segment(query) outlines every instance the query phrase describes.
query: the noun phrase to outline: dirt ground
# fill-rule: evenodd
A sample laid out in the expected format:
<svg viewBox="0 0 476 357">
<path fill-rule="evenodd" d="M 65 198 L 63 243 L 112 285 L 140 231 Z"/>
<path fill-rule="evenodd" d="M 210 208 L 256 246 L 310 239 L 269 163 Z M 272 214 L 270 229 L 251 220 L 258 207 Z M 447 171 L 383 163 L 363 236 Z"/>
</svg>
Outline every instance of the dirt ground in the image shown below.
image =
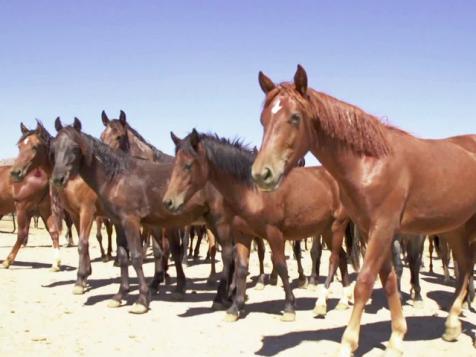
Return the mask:
<svg viewBox="0 0 476 357">
<path fill-rule="evenodd" d="M 314 318 L 312 312 L 318 292 L 307 289 L 294 289 L 297 300 L 297 317 L 295 322 L 281 322 L 280 316 L 284 295 L 281 286 L 267 286 L 261 291 L 253 289 L 258 271 L 257 255 L 253 251 L 250 263 L 250 274 L 245 318 L 234 323 L 224 322 L 224 312 L 210 310 L 215 290 L 205 284 L 211 266 L 203 261 L 206 251 L 206 242 L 202 244 L 201 260 L 185 268 L 187 279 L 187 293 L 185 301 L 176 302 L 170 297 L 175 279 L 170 286 L 162 287 L 159 294 L 153 296 L 149 313 L 139 316 L 127 313 L 137 294 L 135 275 L 131 266 L 132 291 L 125 306 L 113 310 L 106 306 L 109 298 L 117 291 L 119 271 L 111 262 L 105 264 L 101 261 L 96 238 L 91 237 L 90 250 L 93 272 L 90 278 L 91 289 L 83 296 L 72 295 L 78 259 L 77 247 L 61 249 L 63 271 L 55 273 L 48 270 L 53 257 L 49 236 L 44 229 L 32 229 L 27 247 L 20 250 L 16 263 L 8 270 L 0 268 L 0 352 L 4 355 L 64 356 L 75 355 L 84 356 L 117 355 L 210 356 L 325 356 L 334 354 L 350 315 L 350 310 L 342 311 L 333 310 L 337 303 L 340 284 L 334 282 L 328 306 L 329 311 L 325 319 Z M 421 276 L 424 305 L 423 309 L 417 309 L 407 303 L 404 308 L 408 329 L 404 345 L 406 356 L 476 356 L 473 340 L 476 327 L 476 313 L 465 311 L 462 318 L 464 331 L 458 342 L 448 344 L 440 338 L 454 288 L 443 284 L 441 262 L 435 261 L 435 274 L 428 273 L 428 255 L 426 250 Z M 381 356 L 390 332 L 390 316 L 381 286 L 377 283 L 371 304 L 367 306 L 363 319 L 360 347 L 356 355 Z M 15 240 L 15 235 L 0 233 L 0 258 L 4 260 Z M 288 247 L 290 277 L 297 278 L 296 264 Z M 409 272 L 405 267 L 402 286 L 407 299 L 409 289 Z M 146 276 L 153 277 L 153 262 L 148 258 L 145 268 Z M 308 252 L 303 252 L 305 272 L 309 275 L 310 261 Z M 323 254 L 322 272 L 327 273 L 328 251 Z M 272 268 L 268 250 L 265 269 L 268 274 Z M 0 230 L 10 229 L 11 222 L 1 221 Z M 175 270 L 172 265 L 168 273 L 174 278 Z"/>
</svg>

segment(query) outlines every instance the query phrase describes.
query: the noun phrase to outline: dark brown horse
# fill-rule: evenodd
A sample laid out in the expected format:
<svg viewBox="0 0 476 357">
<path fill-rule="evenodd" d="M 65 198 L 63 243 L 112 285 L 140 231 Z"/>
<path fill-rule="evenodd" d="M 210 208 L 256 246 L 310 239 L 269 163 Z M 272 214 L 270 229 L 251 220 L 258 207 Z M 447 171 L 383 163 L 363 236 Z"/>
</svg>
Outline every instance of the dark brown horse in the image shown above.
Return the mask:
<svg viewBox="0 0 476 357">
<path fill-rule="evenodd" d="M 27 240 L 31 218 L 35 215 L 40 215 L 52 239 L 54 251 L 54 258 L 51 269 L 53 271 L 60 271 L 59 235 L 61 230 L 62 209 L 57 196 L 50 190 L 49 179 L 50 171 L 43 169 L 41 159 L 33 158 L 29 156 L 30 164 L 25 166 L 21 164 L 25 157 L 23 148 L 27 146 L 34 146 L 39 151 L 43 150 L 38 146 L 38 139 L 32 136 L 32 131 L 22 124 L 20 126 L 22 135 L 18 143 L 19 155 L 11 168 L 3 167 L 0 172 L 1 194 L 0 215 L 16 211 L 18 226 L 17 239 L 9 255 L 3 262 L 3 267 L 7 268 L 13 263 L 20 248 Z"/>
<path fill-rule="evenodd" d="M 338 186 L 324 168 L 295 168 L 283 183 L 283 188 L 270 194 L 263 193 L 257 190 L 251 179 L 251 166 L 255 157 L 253 152 L 238 142 L 231 142 L 213 135 L 199 134 L 194 130 L 182 140 L 171 134 L 176 146 L 176 159 L 173 172 L 164 199 L 164 205 L 172 212 L 178 211 L 199 190 L 209 181 L 219 190 L 235 214 L 234 223 L 238 230 L 248 235 L 238 240 L 237 250 L 244 252 L 238 256 L 237 268 L 237 296 L 232 307 L 228 311 L 229 319 L 237 319 L 244 305 L 245 287 L 245 278 L 248 271 L 248 260 L 251 241 L 245 238 L 252 236 L 259 236 L 267 239 L 271 247 L 273 263 L 282 281 L 285 292 L 285 303 L 283 320 L 292 321 L 295 317 L 294 305 L 295 301 L 289 282 L 284 252 L 286 239 L 297 240 L 316 234 L 322 234 L 328 246 L 332 248 L 329 271 L 324 291 L 316 303 L 316 310 L 319 315 L 325 314 L 327 290 L 339 265 L 342 273 L 344 287 L 348 287 L 350 282 L 347 271 L 347 256 L 342 247 L 344 233 L 349 221 L 344 209 L 338 197 Z M 345 293 L 338 307 L 347 307 L 347 297 Z M 315 195 L 303 194 L 312 189 Z"/>
<path fill-rule="evenodd" d="M 92 273 L 89 254 L 89 238 L 92 225 L 96 216 L 103 215 L 98 204 L 96 194 L 85 183 L 81 178 L 73 178 L 64 189 L 60 191 L 53 189 L 54 196 L 59 198 L 61 205 L 68 213 L 79 232 L 78 250 L 79 254 L 79 263 L 76 283 L 73 289 L 73 294 L 83 294 L 87 286 L 86 278 Z M 19 145 L 20 152 L 11 175 L 18 181 L 26 182 L 24 176 L 26 172 L 45 172 L 44 181 L 49 182 L 53 168 L 50 155 L 50 144 L 53 138 L 39 121 L 35 130 L 24 131 L 23 135 L 24 137 Z M 98 236 L 103 260 L 107 259 L 102 244 L 102 240 Z M 109 245 L 108 251 L 110 253 L 111 245 Z M 19 216 L 19 225 L 20 221 L 21 216 Z"/>
<path fill-rule="evenodd" d="M 159 163 L 172 163 L 174 159 L 173 157 L 164 153 L 151 144 L 146 141 L 127 121 L 125 112 L 121 110 L 118 119 L 109 119 L 104 110 L 100 116 L 105 127 L 100 136 L 101 140 L 113 149 L 122 151 L 136 158 L 153 161 Z M 211 254 L 212 252 L 211 267 L 211 271 L 207 281 L 210 285 L 216 282 L 216 269 L 215 265 L 216 249 L 212 244 Z M 142 239 L 145 239 L 144 235 L 148 235 L 147 226 L 142 230 Z M 183 233 L 186 234 L 188 227 L 185 227 Z M 186 245 L 184 248 L 184 255 L 186 258 Z M 177 233 L 170 236 L 176 238 Z M 164 265 L 168 260 L 164 259 Z M 166 270 L 165 265 L 163 270 Z"/>
<path fill-rule="evenodd" d="M 72 177 L 79 176 L 96 192 L 101 207 L 118 229 L 118 259 L 121 269 L 121 282 L 119 290 L 110 303 L 110 307 L 118 307 L 129 288 L 128 275 L 128 249 L 139 280 L 139 296 L 131 311 L 135 313 L 143 313 L 147 311 L 150 299 L 149 292 L 142 269 L 142 256 L 140 236 L 140 225 L 146 225 L 152 228 L 159 226 L 172 227 L 179 227 L 204 219 L 209 226 L 219 227 L 223 216 L 213 215 L 211 208 L 205 201 L 202 192 L 193 199 L 180 216 L 174 216 L 163 208 L 162 199 L 166 182 L 172 170 L 172 164 L 159 164 L 151 161 L 134 158 L 120 151 L 115 151 L 95 138 L 82 133 L 80 121 L 76 118 L 73 126 L 63 127 L 59 119 L 54 123 L 58 133 L 52 146 L 55 163 L 52 179 L 56 186 L 60 188 L 65 186 Z M 225 268 L 229 268 L 232 256 L 231 239 L 225 234 L 219 234 L 220 238 L 226 235 L 228 244 L 223 244 L 222 254 Z M 178 271 L 177 293 L 183 294 L 185 290 L 185 277 L 182 271 Z M 178 270 L 182 267 L 180 259 L 182 246 L 178 251 L 171 250 Z M 226 225 L 219 228 L 231 230 Z M 227 286 L 226 282 L 219 286 Z"/>
<path fill-rule="evenodd" d="M 358 346 L 360 323 L 365 303 L 369 298 L 378 273 L 389 301 L 392 323 L 392 332 L 387 350 L 400 352 L 407 327 L 402 312 L 396 276 L 391 264 L 390 249 L 394 234 L 399 232 L 420 234 L 448 232 L 444 235 L 454 252 L 460 273 L 455 294 L 455 298 L 445 325 L 444 340 L 455 341 L 461 333 L 461 323 L 458 319 L 467 289 L 472 263 L 470 242 L 476 240 L 476 188 L 474 181 L 476 174 L 476 135 L 469 135 L 437 140 L 429 140 L 417 138 L 403 131 L 382 123 L 377 118 L 354 106 L 308 87 L 307 73 L 299 65 L 292 82 L 276 84 L 260 71 L 259 83 L 266 96 L 261 118 L 264 129 L 262 146 L 253 166 L 252 177 L 261 188 L 268 191 L 276 189 L 295 162 L 309 150 L 313 153 L 338 182 L 343 203 L 351 218 L 369 238 L 364 261 L 355 289 L 355 303 L 350 321 L 344 333 L 341 344 L 341 355 L 350 355 Z"/>
</svg>

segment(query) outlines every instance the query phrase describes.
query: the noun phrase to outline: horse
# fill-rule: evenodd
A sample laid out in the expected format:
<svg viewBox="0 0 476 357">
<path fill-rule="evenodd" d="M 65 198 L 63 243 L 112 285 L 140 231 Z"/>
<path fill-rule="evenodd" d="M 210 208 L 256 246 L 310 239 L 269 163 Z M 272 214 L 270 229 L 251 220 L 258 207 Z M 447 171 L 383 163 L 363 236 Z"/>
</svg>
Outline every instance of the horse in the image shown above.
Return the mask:
<svg viewBox="0 0 476 357">
<path fill-rule="evenodd" d="M 2 167 L 0 173 L 0 188 L 1 194 L 0 215 L 12 212 L 16 212 L 18 226 L 17 239 L 8 256 L 2 263 L 3 268 L 9 268 L 14 261 L 21 246 L 27 242 L 31 218 L 37 214 L 41 217 L 51 237 L 54 254 L 51 271 L 60 271 L 61 262 L 60 255 L 59 237 L 61 229 L 61 223 L 62 209 L 56 194 L 50 190 L 49 180 L 49 171 L 41 167 L 42 159 L 31 159 L 29 165 L 20 165 L 25 157 L 23 147 L 37 145 L 37 139 L 31 137 L 32 133 L 22 122 L 20 126 L 21 136 L 18 142 L 19 154 L 12 166 Z M 41 148 L 36 149 L 41 153 Z"/>
<path fill-rule="evenodd" d="M 134 157 L 159 163 L 170 164 L 174 161 L 174 157 L 164 153 L 148 142 L 128 123 L 125 112 L 121 110 L 118 119 L 110 119 L 104 110 L 101 114 L 101 119 L 105 128 L 100 135 L 100 139 L 114 150 L 120 150 Z M 216 269 L 215 265 L 216 249 L 214 243 L 214 239 L 211 240 L 210 252 L 212 256 L 211 263 L 211 270 L 207 282 L 210 285 L 216 282 Z M 184 236 L 193 228 L 185 227 L 183 233 Z M 184 247 L 184 259 L 186 259 L 186 250 L 188 243 Z M 147 234 L 147 227 L 143 229 L 143 238 L 144 240 L 144 229 Z M 166 263 L 167 259 L 163 261 Z M 190 238 L 193 240 L 193 236 Z M 164 270 L 166 270 L 164 265 Z"/>
<path fill-rule="evenodd" d="M 344 209 L 338 198 L 338 187 L 330 175 L 322 167 L 306 168 L 295 168 L 285 180 L 282 189 L 271 194 L 264 194 L 257 190 L 251 179 L 251 166 L 255 157 L 252 151 L 238 141 L 232 141 L 209 134 L 200 134 L 194 129 L 186 138 L 180 139 L 171 132 L 171 136 L 176 146 L 176 160 L 163 201 L 165 207 L 172 212 L 178 211 L 199 190 L 208 182 L 218 189 L 235 214 L 234 223 L 241 232 L 248 234 L 247 237 L 256 236 L 264 237 L 269 242 L 272 252 L 272 261 L 283 283 L 285 298 L 283 321 L 293 321 L 295 317 L 295 299 L 289 281 L 284 252 L 285 240 L 299 240 L 314 234 L 322 234 L 332 251 L 330 261 L 329 273 L 322 294 L 316 303 L 316 314 L 325 315 L 327 291 L 338 267 L 341 271 L 344 290 L 348 290 L 350 282 L 347 270 L 347 256 L 342 247 L 344 233 L 349 221 Z M 237 272 L 237 295 L 232 306 L 227 312 L 229 320 L 238 319 L 244 306 L 245 286 L 245 279 L 248 269 L 248 260 L 251 241 L 243 238 L 237 241 L 237 249 L 243 251 L 236 266 Z M 347 295 L 345 292 L 339 304 L 340 308 L 348 308 Z M 301 195 L 312 188 L 316 190 L 316 195 Z"/>
<path fill-rule="evenodd" d="M 95 217 L 103 214 L 98 203 L 96 194 L 89 188 L 81 178 L 76 177 L 69 181 L 68 185 L 61 191 L 54 189 L 51 190 L 55 197 L 58 196 L 58 202 L 61 206 L 69 215 L 74 224 L 78 230 L 79 234 L 78 246 L 79 262 L 76 282 L 73 288 L 73 294 L 83 294 L 87 288 L 87 284 L 86 279 L 92 272 L 89 254 L 89 238 L 92 225 Z M 33 172 L 37 175 L 38 172 L 44 172 L 44 179 L 47 183 L 50 179 L 53 168 L 50 146 L 52 140 L 52 136 L 38 120 L 36 130 L 29 130 L 23 129 L 23 135 L 19 145 L 20 152 L 18 157 L 12 170 L 12 175 L 18 181 L 25 182 L 24 176 L 26 172 Z M 102 245 L 102 239 L 98 238 L 103 260 L 107 262 L 108 258 L 104 253 L 104 249 Z M 108 246 L 108 253 L 111 249 L 111 245 Z M 19 216 L 19 225 L 20 219 L 24 219 Z"/>
<path fill-rule="evenodd" d="M 343 203 L 350 217 L 368 237 L 368 244 L 362 267 L 354 290 L 355 302 L 349 323 L 344 332 L 340 347 L 341 356 L 349 355 L 358 347 L 360 324 L 365 302 L 369 299 L 378 273 L 387 297 L 391 313 L 392 331 L 387 351 L 400 353 L 407 327 L 402 311 L 396 275 L 391 263 L 390 250 L 395 233 L 433 234 L 443 232 L 454 253 L 460 273 L 455 293 L 455 297 L 445 324 L 444 340 L 456 341 L 461 333 L 462 325 L 458 318 L 467 289 L 469 277 L 473 263 L 470 243 L 476 240 L 476 187 L 473 182 L 476 175 L 476 135 L 464 135 L 443 139 L 434 140 L 418 138 L 402 130 L 382 122 L 374 116 L 355 106 L 308 87 L 308 79 L 304 68 L 299 65 L 292 81 L 276 84 L 261 71 L 258 77 L 259 84 L 266 96 L 261 115 L 261 123 L 264 129 L 261 147 L 252 168 L 252 178 L 262 190 L 269 191 L 277 189 L 296 161 L 309 151 L 315 156 L 337 181 Z"/>
</svg>

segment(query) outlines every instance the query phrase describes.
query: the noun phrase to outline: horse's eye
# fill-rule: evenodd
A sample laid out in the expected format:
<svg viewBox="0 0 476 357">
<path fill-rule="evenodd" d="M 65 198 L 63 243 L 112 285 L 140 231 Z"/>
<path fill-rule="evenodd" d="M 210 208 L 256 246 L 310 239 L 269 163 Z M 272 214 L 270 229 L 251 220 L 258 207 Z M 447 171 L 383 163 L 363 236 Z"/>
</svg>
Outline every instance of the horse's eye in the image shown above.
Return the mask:
<svg viewBox="0 0 476 357">
<path fill-rule="evenodd" d="M 292 114 L 290 120 L 289 119 L 290 124 L 292 124 L 294 126 L 298 126 L 300 122 L 301 118 L 299 114 Z"/>
<path fill-rule="evenodd" d="M 193 163 L 192 165 L 192 163 L 188 163 L 184 165 L 184 170 L 187 171 L 191 171 Z"/>
<path fill-rule="evenodd" d="M 117 141 L 121 141 L 122 137 L 121 136 L 117 136 L 116 139 Z"/>
</svg>

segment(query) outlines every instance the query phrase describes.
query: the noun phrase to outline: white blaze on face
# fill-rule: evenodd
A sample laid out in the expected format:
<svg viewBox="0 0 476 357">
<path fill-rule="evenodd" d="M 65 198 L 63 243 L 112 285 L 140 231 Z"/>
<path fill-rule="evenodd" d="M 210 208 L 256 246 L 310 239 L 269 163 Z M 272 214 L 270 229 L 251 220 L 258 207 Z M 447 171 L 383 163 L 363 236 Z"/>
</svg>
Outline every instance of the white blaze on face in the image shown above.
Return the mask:
<svg viewBox="0 0 476 357">
<path fill-rule="evenodd" d="M 277 98 L 273 105 L 271 109 L 272 114 L 275 114 L 282 108 L 281 103 L 279 98 Z"/>
<path fill-rule="evenodd" d="M 29 138 L 28 137 L 23 141 L 24 145 L 27 145 L 29 141 Z"/>
</svg>

